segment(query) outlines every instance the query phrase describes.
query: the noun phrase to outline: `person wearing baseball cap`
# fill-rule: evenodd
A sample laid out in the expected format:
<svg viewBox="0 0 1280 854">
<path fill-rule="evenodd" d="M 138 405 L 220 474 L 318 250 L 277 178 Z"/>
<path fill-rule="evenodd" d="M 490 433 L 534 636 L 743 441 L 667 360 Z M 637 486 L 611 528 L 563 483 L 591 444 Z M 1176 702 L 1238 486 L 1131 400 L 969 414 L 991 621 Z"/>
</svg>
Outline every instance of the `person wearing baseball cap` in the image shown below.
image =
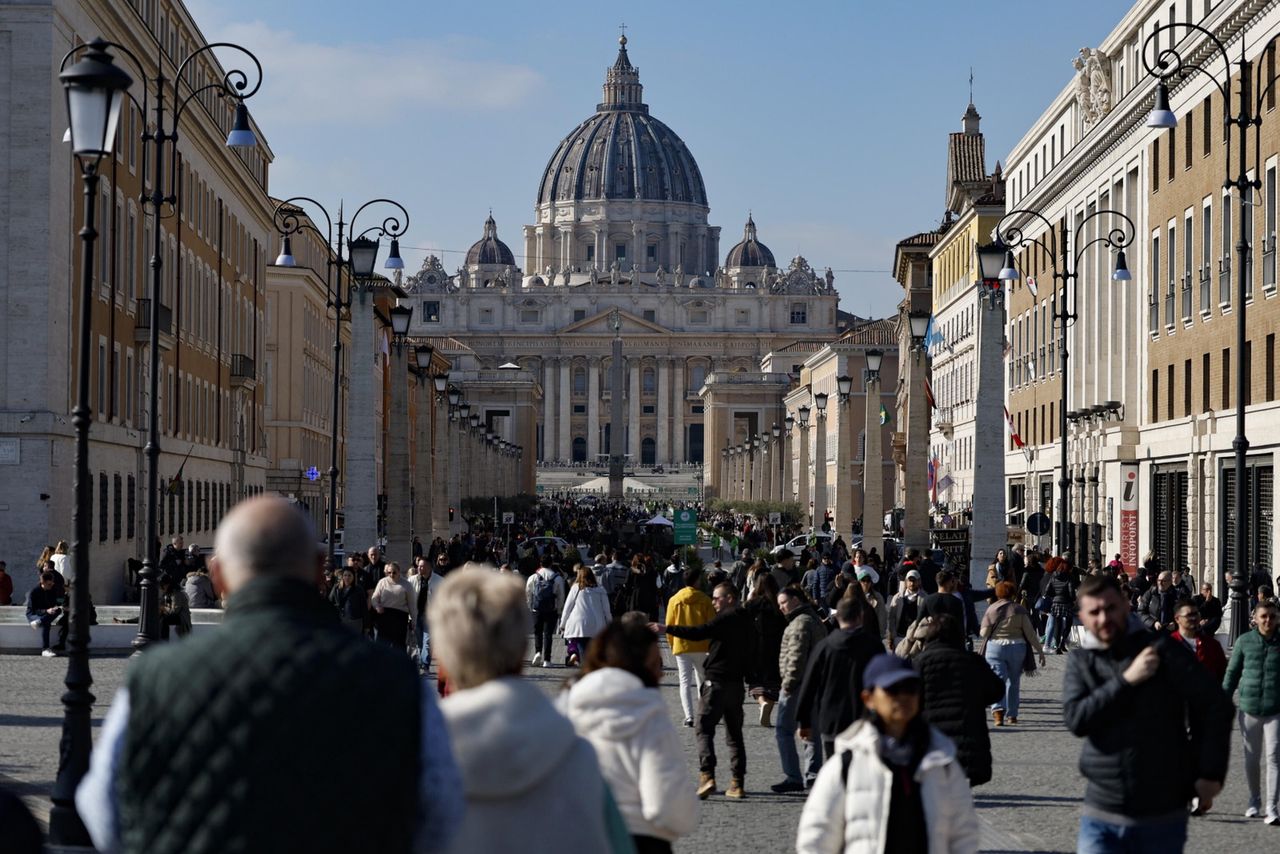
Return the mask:
<svg viewBox="0 0 1280 854">
<path fill-rule="evenodd" d="M 874 850 L 939 854 L 970 854 L 979 850 L 980 828 L 967 778 L 956 759 L 954 743 L 924 720 L 920 713 L 920 677 L 906 660 L 886 652 L 869 661 L 863 674 L 861 696 L 865 714 L 836 737 L 836 755 L 824 764 L 808 796 L 797 828 L 796 853 Z"/>
</svg>

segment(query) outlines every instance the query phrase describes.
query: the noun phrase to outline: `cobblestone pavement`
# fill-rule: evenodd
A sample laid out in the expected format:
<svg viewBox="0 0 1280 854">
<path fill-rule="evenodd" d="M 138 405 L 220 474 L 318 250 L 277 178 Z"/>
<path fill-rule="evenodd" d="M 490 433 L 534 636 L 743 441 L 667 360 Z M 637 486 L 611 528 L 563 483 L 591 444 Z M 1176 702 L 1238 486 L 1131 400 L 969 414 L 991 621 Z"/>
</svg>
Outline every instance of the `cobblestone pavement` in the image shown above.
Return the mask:
<svg viewBox="0 0 1280 854">
<path fill-rule="evenodd" d="M 983 831 L 982 849 L 989 852 L 1073 852 L 1084 782 L 1076 770 L 1080 742 L 1062 728 L 1059 695 L 1064 659 L 1051 656 L 1045 674 L 1023 682 L 1023 707 L 1019 726 L 992 730 L 996 778 L 975 791 Z M 56 773 L 65 660 L 25 656 L 0 656 L 0 783 L 17 788 L 40 814 L 47 815 L 47 796 Z M 781 778 L 772 731 L 758 726 L 754 706 L 748 706 L 745 732 L 748 752 L 747 801 L 734 803 L 717 794 L 701 805 L 698 831 L 678 844 L 676 850 L 701 854 L 790 851 L 803 798 L 773 795 L 767 787 Z M 1188 852 L 1280 850 L 1280 829 L 1242 818 L 1247 798 L 1241 767 L 1241 746 L 1238 736 L 1232 739 L 1233 756 L 1226 788 L 1210 815 L 1192 820 Z M 93 716 L 97 727 L 111 696 L 122 680 L 127 658 L 94 658 L 92 666 L 99 703 Z M 528 676 L 550 693 L 555 693 L 569 672 L 558 667 L 530 671 Z M 670 668 L 661 686 L 675 720 L 681 719 L 675 670 Z M 692 729 L 679 728 L 687 750 L 691 775 L 696 775 L 696 751 Z M 556 656 L 563 654 L 557 641 Z"/>
</svg>

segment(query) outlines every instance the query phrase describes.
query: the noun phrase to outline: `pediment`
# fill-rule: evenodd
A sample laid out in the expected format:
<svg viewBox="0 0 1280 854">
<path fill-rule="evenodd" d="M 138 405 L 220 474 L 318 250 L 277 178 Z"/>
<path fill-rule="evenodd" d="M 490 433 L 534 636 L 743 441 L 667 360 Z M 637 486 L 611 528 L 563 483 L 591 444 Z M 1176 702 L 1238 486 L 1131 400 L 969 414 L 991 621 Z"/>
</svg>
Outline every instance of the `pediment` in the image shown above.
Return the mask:
<svg viewBox="0 0 1280 854">
<path fill-rule="evenodd" d="M 615 308 L 610 307 L 594 315 L 572 323 L 560 330 L 560 334 L 603 335 L 612 336 L 614 332 L 610 317 Z M 621 335 L 654 333 L 669 334 L 669 330 L 653 322 L 645 320 L 622 309 L 618 309 L 622 320 Z"/>
</svg>

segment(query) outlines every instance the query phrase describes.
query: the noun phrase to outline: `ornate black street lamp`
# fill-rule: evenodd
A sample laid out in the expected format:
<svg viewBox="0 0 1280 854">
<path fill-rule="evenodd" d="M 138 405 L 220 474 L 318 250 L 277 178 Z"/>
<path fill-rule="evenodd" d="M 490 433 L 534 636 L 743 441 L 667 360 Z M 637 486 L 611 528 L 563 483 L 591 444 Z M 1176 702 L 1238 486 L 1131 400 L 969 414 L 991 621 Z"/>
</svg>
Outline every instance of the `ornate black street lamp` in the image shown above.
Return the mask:
<svg viewBox="0 0 1280 854">
<path fill-rule="evenodd" d="M 92 483 L 89 471 L 90 387 L 91 319 L 94 299 L 93 268 L 100 158 L 113 152 L 121 106 L 133 78 L 116 66 L 105 41 L 97 40 L 89 44 L 87 53 L 69 68 L 65 67 L 72 54 L 64 58 L 60 80 L 66 93 L 72 151 L 80 166 L 84 192 L 84 222 L 79 234 L 82 242 L 80 313 L 78 328 L 77 395 L 72 415 L 75 432 L 73 531 L 73 581 L 68 586 L 68 663 L 59 766 L 53 793 L 50 820 L 51 841 L 63 845 L 91 845 L 74 805 L 75 789 L 87 771 L 91 744 L 92 679 L 88 659 L 90 602 L 90 560 Z"/>
<path fill-rule="evenodd" d="M 1006 214 L 993 232 L 1002 248 L 992 247 L 992 254 L 1003 250 L 1005 266 L 997 272 L 997 281 L 1011 282 L 1020 279 L 1020 274 L 1014 264 L 1013 249 L 1035 245 L 1045 252 L 1053 266 L 1053 277 L 1057 284 L 1052 303 L 1052 321 L 1060 330 L 1060 356 L 1062 391 L 1059 410 L 1061 514 L 1055 527 L 1058 553 L 1062 556 L 1072 551 L 1072 560 L 1078 560 L 1079 556 L 1074 554 L 1070 521 L 1070 475 L 1068 467 L 1068 423 L 1069 377 L 1068 326 L 1078 319 L 1076 287 L 1083 253 L 1093 244 L 1102 244 L 1116 251 L 1112 279 L 1116 281 L 1129 281 L 1132 277 L 1127 267 L 1124 250 L 1134 239 L 1136 227 L 1128 216 L 1113 210 L 1097 210 L 1077 222 L 1074 232 L 1069 231 L 1065 217 L 1056 228 L 1041 212 L 1029 209 L 1017 209 Z M 1115 217 L 1120 223 L 1091 239 L 1085 239 L 1084 232 L 1087 224 L 1100 217 Z M 1027 219 L 1037 220 L 1045 226 L 1044 238 L 1030 237 L 1025 232 Z M 980 262 L 987 269 L 980 254 Z"/>
<path fill-rule="evenodd" d="M 1235 367 L 1236 376 L 1235 405 L 1236 434 L 1232 444 L 1234 455 L 1234 497 L 1233 568 L 1229 579 L 1231 614 L 1230 640 L 1233 645 L 1249 624 L 1248 586 L 1249 566 L 1249 493 L 1246 482 L 1249 441 L 1246 435 L 1246 402 L 1251 375 L 1245 357 L 1247 342 L 1246 318 L 1250 268 L 1248 262 L 1251 249 L 1250 236 L 1245 226 L 1251 222 L 1252 193 L 1263 186 L 1256 176 L 1262 174 L 1260 133 L 1265 99 L 1278 78 L 1266 76 L 1266 64 L 1260 62 L 1255 70 L 1245 56 L 1245 39 L 1241 33 L 1239 66 L 1239 113 L 1231 115 L 1232 63 L 1225 44 L 1206 28 L 1186 21 L 1156 27 L 1143 45 L 1142 59 L 1147 71 L 1158 78 L 1154 106 L 1146 126 L 1171 130 L 1177 126 L 1177 119 L 1169 104 L 1169 89 L 1202 72 L 1211 79 L 1223 97 L 1222 112 L 1226 133 L 1225 188 L 1237 191 L 1240 227 L 1236 248 L 1238 257 L 1236 298 L 1232 308 L 1236 322 Z M 1209 54 L 1222 56 L 1224 66 L 1221 78 L 1206 69 L 1207 59 L 1187 62 L 1173 41 L 1175 28 L 1203 35 L 1212 46 Z M 1228 582 L 1226 559 L 1219 562 L 1219 583 Z M 1249 161 L 1248 140 L 1250 127 L 1254 133 L 1253 161 Z M 1159 50 L 1160 41 L 1166 34 L 1171 46 Z M 1232 144 L 1237 146 L 1236 169 L 1233 173 Z M 1154 62 L 1147 54 L 1154 52 Z"/>
<path fill-rule="evenodd" d="M 404 269 L 404 263 L 400 256 L 398 239 L 407 229 L 409 221 L 407 210 L 397 202 L 383 198 L 373 199 L 361 205 L 348 223 L 343 221 L 343 206 L 339 204 L 334 241 L 334 223 L 325 207 L 311 197 L 295 196 L 278 204 L 273 214 L 273 220 L 283 240 L 282 250 L 276 261 L 277 266 L 296 267 L 290 236 L 308 229 L 324 240 L 326 248 L 326 307 L 334 310 L 334 325 L 331 436 L 327 530 L 328 556 L 332 560 L 335 554 L 337 521 L 338 447 L 340 424 L 340 397 L 342 362 L 341 326 L 345 311 L 350 308 L 353 283 L 366 282 L 372 278 L 380 241 L 367 235 L 387 236 L 391 238 L 390 253 L 383 267 L 392 270 Z M 345 229 L 349 226 L 351 234 L 355 234 L 356 220 L 365 209 L 376 204 L 386 204 L 394 207 L 399 213 L 385 218 L 381 225 L 371 227 L 344 243 Z M 321 232 L 302 206 L 305 202 L 323 214 L 326 230 Z M 342 273 L 344 267 L 349 275 L 344 288 Z"/>
</svg>

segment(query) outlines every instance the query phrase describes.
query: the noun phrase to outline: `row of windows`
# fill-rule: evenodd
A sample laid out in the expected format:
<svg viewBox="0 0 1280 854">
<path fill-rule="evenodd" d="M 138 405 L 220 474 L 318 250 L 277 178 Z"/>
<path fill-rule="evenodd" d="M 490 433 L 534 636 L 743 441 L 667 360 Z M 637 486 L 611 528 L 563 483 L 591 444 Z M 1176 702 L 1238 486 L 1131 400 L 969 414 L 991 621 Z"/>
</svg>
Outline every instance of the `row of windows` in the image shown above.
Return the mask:
<svg viewBox="0 0 1280 854">
<path fill-rule="evenodd" d="M 1035 446 L 1056 441 L 1058 434 L 1058 423 L 1055 403 L 1051 401 L 1047 405 L 1043 404 L 1013 413 L 1014 424 L 1018 435 L 1026 445 Z M 1011 435 L 1008 440 L 1008 450 L 1014 450 L 1016 446 Z"/>
<path fill-rule="evenodd" d="M 806 325 L 808 321 L 807 306 L 802 303 L 791 304 L 789 311 L 789 323 L 793 325 Z M 538 308 L 522 308 L 517 311 L 520 324 L 542 324 L 542 310 Z M 426 323 L 440 323 L 440 309 L 438 301 L 423 301 L 423 317 Z M 710 313 L 708 309 L 694 307 L 687 310 L 689 324 L 703 325 L 710 323 Z M 495 309 L 481 306 L 478 310 L 477 320 L 479 325 L 492 325 L 495 321 Z M 739 326 L 752 326 L 752 315 L 750 309 L 735 309 L 735 323 Z M 587 309 L 573 309 L 573 322 L 587 319 Z M 646 308 L 643 312 L 643 318 L 650 322 L 656 322 L 656 310 Z"/>
<path fill-rule="evenodd" d="M 573 396 L 584 396 L 588 394 L 588 374 L 586 368 L 576 365 L 571 371 L 571 387 Z M 704 384 L 707 371 L 706 365 L 695 363 L 688 367 L 686 394 L 695 391 Z M 657 374 L 654 368 L 646 367 L 641 370 L 641 390 L 643 395 L 653 395 L 657 393 Z M 600 372 L 601 391 L 610 391 L 612 386 L 612 376 L 609 366 L 609 360 L 602 360 Z M 630 369 L 624 372 L 624 394 L 631 394 Z"/>
<path fill-rule="evenodd" d="M 189 533 L 212 532 L 235 502 L 232 483 L 197 480 L 162 483 L 157 498 L 157 531 L 161 536 L 184 535 Z M 90 541 L 96 532 L 98 542 L 129 540 L 143 537 L 145 507 L 139 505 L 138 485 L 134 475 L 98 473 L 96 491 L 90 489 Z M 262 487 L 247 487 L 245 497 L 262 494 Z"/>
<path fill-rule="evenodd" d="M 1234 363 L 1231 348 L 1222 348 L 1216 360 L 1211 353 L 1200 354 L 1198 372 L 1193 370 L 1195 360 L 1188 358 L 1181 365 L 1171 364 L 1151 370 L 1149 415 L 1151 423 L 1214 411 L 1216 385 L 1216 402 L 1219 410 L 1231 409 L 1233 397 L 1232 371 Z M 1248 378 L 1244 387 L 1244 405 L 1253 404 L 1255 384 L 1260 384 L 1263 399 L 1268 402 L 1276 400 L 1276 335 L 1272 333 L 1265 337 L 1265 362 L 1260 376 L 1252 372 L 1252 341 L 1246 341 L 1243 356 L 1243 373 Z"/>
<path fill-rule="evenodd" d="M 1181 223 L 1172 221 L 1151 235 L 1151 286 L 1148 292 L 1149 333 L 1159 335 L 1162 323 L 1168 332 L 1173 332 L 1180 317 L 1186 327 L 1192 324 L 1197 309 L 1204 319 L 1210 318 L 1216 301 L 1220 314 L 1230 310 L 1235 282 L 1231 272 L 1236 248 L 1233 242 L 1233 203 L 1228 192 L 1219 211 L 1220 226 L 1215 232 L 1212 196 L 1202 201 L 1199 226 L 1195 222 L 1194 209 L 1187 209 Z M 1259 246 L 1262 251 L 1261 273 L 1263 290 L 1272 294 L 1276 288 L 1276 250 L 1277 183 L 1276 166 L 1267 166 L 1263 186 L 1263 226 L 1260 241 L 1253 220 L 1253 206 L 1244 206 L 1242 227 L 1251 245 L 1245 267 L 1245 299 L 1253 299 L 1255 281 L 1254 257 Z M 1214 233 L 1219 236 L 1215 253 Z M 1217 258 L 1216 281 L 1213 261 Z M 1198 284 L 1198 301 L 1194 292 Z"/>
</svg>

